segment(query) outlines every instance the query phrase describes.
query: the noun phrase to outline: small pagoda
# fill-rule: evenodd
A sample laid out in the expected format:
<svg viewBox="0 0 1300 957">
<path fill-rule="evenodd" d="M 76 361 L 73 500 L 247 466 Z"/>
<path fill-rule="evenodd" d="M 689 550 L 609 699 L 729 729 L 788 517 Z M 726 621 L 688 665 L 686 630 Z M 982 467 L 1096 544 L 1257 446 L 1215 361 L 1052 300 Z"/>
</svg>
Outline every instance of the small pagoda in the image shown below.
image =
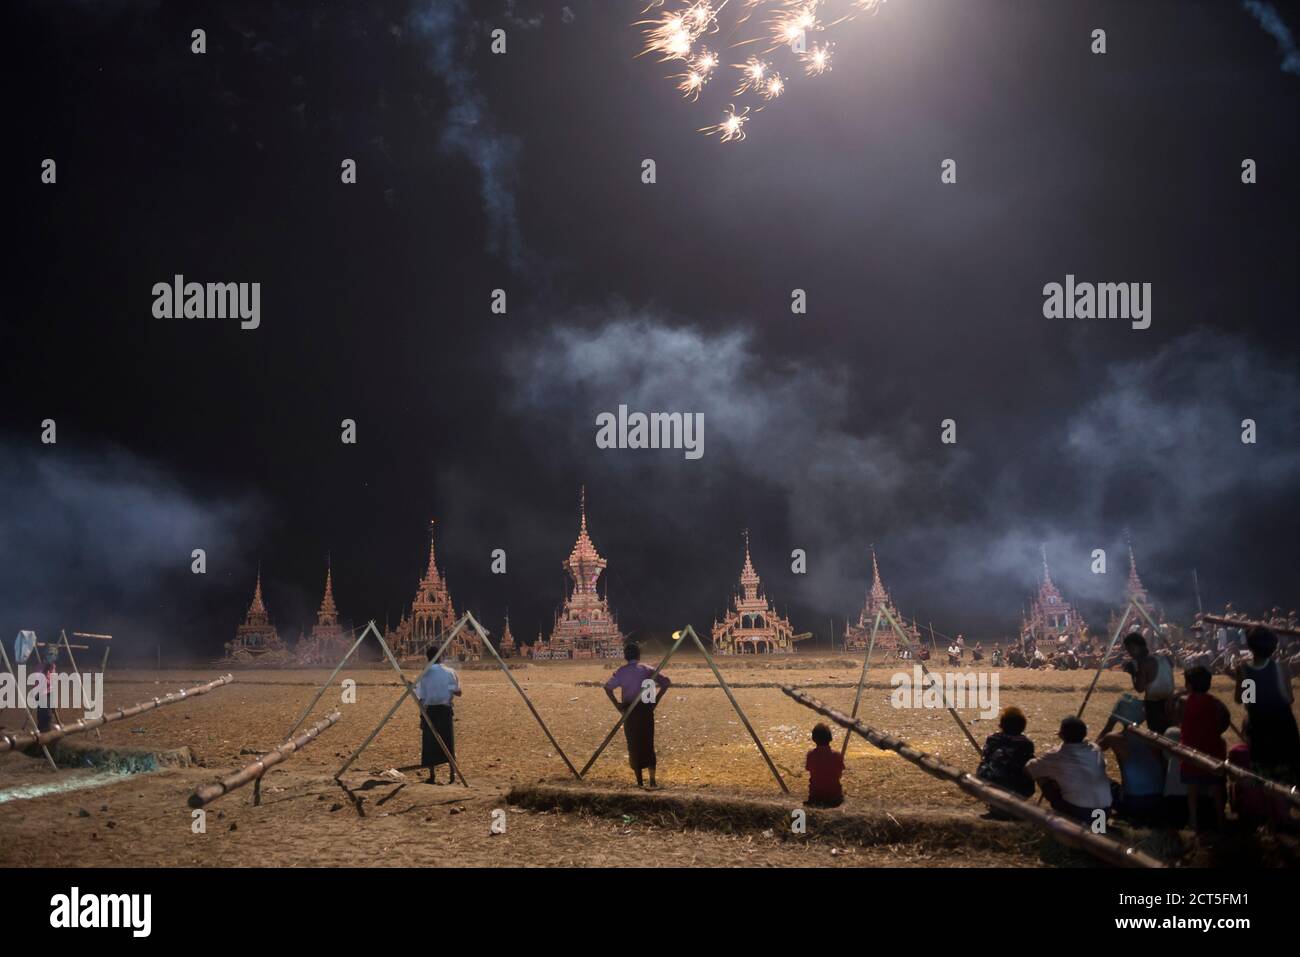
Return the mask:
<svg viewBox="0 0 1300 957">
<path fill-rule="evenodd" d="M 304 665 L 322 665 L 337 663 L 349 649 L 350 643 L 348 634 L 339 623 L 338 612 L 332 590 L 332 566 L 327 563 L 327 575 L 322 602 L 318 610 L 317 621 L 308 635 L 300 639 L 295 648 L 296 663 Z"/>
<path fill-rule="evenodd" d="M 809 635 L 795 635 L 790 621 L 779 614 L 763 592 L 761 580 L 752 562 L 749 544 L 749 534 L 747 529 L 744 534 L 745 554 L 739 581 L 741 590 L 733 596 L 732 607 L 721 621 L 714 620 L 712 631 L 713 650 L 719 654 L 760 654 L 795 651 L 795 641 L 804 639 Z"/>
<path fill-rule="evenodd" d="M 1149 619 L 1162 626 L 1165 622 L 1163 611 L 1151 598 L 1138 573 L 1133 546 L 1130 542 L 1128 546 L 1129 562 L 1129 572 L 1125 587 L 1123 608 L 1111 614 L 1109 621 L 1109 630 L 1112 635 L 1119 626 L 1121 617 L 1128 612 L 1128 619 L 1125 623 L 1126 629 L 1148 634 L 1151 630 Z M 1129 613 L 1130 604 L 1135 604 L 1146 614 Z"/>
<path fill-rule="evenodd" d="M 512 634 L 510 627 L 508 614 L 505 619 L 503 630 L 498 649 L 498 654 L 503 658 L 508 658 L 516 656 L 518 652 L 517 646 Z"/>
<path fill-rule="evenodd" d="M 385 639 L 399 659 L 412 660 L 424 660 L 428 645 L 440 647 L 458 620 L 447 583 L 437 565 L 435 545 L 435 521 L 431 520 L 429 557 L 425 575 L 417 584 L 417 590 L 408 614 L 404 612 L 395 631 L 385 633 Z M 477 660 L 480 656 L 479 644 L 472 640 L 468 629 L 462 629 L 443 653 L 443 660 Z"/>
<path fill-rule="evenodd" d="M 1052 580 L 1044 546 L 1042 551 L 1043 561 L 1043 577 L 1037 594 L 1031 601 L 1028 617 L 1022 620 L 1021 631 L 1022 639 L 1032 639 L 1036 642 L 1057 642 L 1064 635 L 1081 641 L 1086 636 L 1087 623 L 1071 603 L 1067 602 Z"/>
<path fill-rule="evenodd" d="M 588 534 L 585 510 L 585 486 L 580 492 L 580 527 L 577 539 L 563 566 L 572 580 L 571 589 L 562 609 L 557 615 L 550 639 L 533 645 L 532 656 L 536 660 L 563 659 L 622 658 L 625 639 L 609 606 L 607 595 L 602 597 L 597 588 L 598 579 L 607 566 L 607 561 L 598 552 Z"/>
<path fill-rule="evenodd" d="M 871 550 L 872 582 L 868 590 L 863 608 L 856 623 L 847 621 L 844 637 L 844 648 L 848 651 L 867 651 L 871 645 L 871 633 L 877 614 L 885 610 L 891 615 L 912 643 L 919 646 L 921 636 L 914 623 L 908 624 L 897 610 L 881 578 L 876 552 L 873 546 Z M 880 625 L 876 632 L 875 647 L 888 651 L 895 650 L 898 643 L 897 635 L 882 613 Z"/>
<path fill-rule="evenodd" d="M 271 622 L 263 597 L 259 566 L 253 597 L 243 623 L 237 627 L 235 639 L 225 644 L 225 661 L 247 663 L 260 659 L 277 660 L 287 656 L 287 648 L 280 638 L 277 630 Z"/>
</svg>

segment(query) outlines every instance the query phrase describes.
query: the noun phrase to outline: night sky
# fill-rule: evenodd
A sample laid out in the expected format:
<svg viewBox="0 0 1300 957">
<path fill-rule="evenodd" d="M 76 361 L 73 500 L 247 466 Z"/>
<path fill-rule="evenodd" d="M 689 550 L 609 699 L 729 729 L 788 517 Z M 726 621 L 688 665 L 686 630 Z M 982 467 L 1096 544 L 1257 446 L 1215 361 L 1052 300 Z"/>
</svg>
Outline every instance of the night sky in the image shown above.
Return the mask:
<svg viewBox="0 0 1300 957">
<path fill-rule="evenodd" d="M 517 638 L 551 628 L 585 483 L 591 536 L 610 563 L 608 593 L 625 632 L 651 639 L 691 621 L 703 634 L 735 589 L 748 526 L 756 564 L 779 608 L 820 641 L 862 607 L 873 544 L 902 613 L 985 641 L 1013 634 L 1048 553 L 1055 579 L 1099 627 L 1122 597 L 1128 532 L 1152 595 L 1183 621 L 1195 611 L 1194 568 L 1206 607 L 1295 607 L 1300 449 L 1298 286 L 1300 16 L 1284 3 L 898 1 L 835 29 L 833 66 L 752 115 L 743 143 L 702 135 L 731 99 L 728 75 L 687 103 L 641 43 L 641 0 L 183 4 L 43 1 L 6 9 L 8 277 L 0 347 L 4 396 L 0 435 L 0 631 L 112 630 L 127 653 L 216 656 L 246 610 L 259 561 L 272 616 L 287 638 L 313 622 L 329 554 L 343 618 L 396 622 L 425 566 L 430 517 L 454 599 L 497 634 L 507 607 Z M 1070 275 L 1091 282 L 1151 282 L 1153 324 L 1044 318 L 1043 286 Z M 596 415 L 618 408 L 704 413 L 704 452 L 597 449 Z M 196 282 L 261 282 L 261 322 L 154 318 L 152 286 L 179 273 Z M 1090 573 L 1092 549 L 1107 549 L 1109 574 Z M 191 549 L 207 550 L 207 575 L 191 574 Z M 339 182 L 344 158 L 357 160 L 357 184 Z M 807 315 L 790 312 L 793 289 L 807 290 Z M 957 420 L 957 444 L 940 443 L 943 419 Z M 491 574 L 494 548 L 506 549 L 508 574 Z M 1257 161 L 1258 183 L 1241 183 L 1242 159 Z M 794 548 L 807 551 L 808 574 L 790 572 Z M 192 29 L 207 30 L 207 53 L 191 53 Z M 1106 29 L 1107 53 L 1090 52 L 1092 29 Z M 1242 419 L 1257 420 L 1258 442 L 1242 444 Z M 495 288 L 507 290 L 507 315 L 489 310 Z M 957 183 L 940 183 L 944 159 L 957 160 Z M 57 183 L 41 183 L 43 159 L 57 160 Z M 56 420 L 57 444 L 42 444 L 42 420 Z M 506 30 L 506 54 L 489 51 L 494 28 Z M 357 421 L 357 444 L 339 441 L 346 418 Z M 655 159 L 657 183 L 641 182 L 643 159 Z"/>
</svg>

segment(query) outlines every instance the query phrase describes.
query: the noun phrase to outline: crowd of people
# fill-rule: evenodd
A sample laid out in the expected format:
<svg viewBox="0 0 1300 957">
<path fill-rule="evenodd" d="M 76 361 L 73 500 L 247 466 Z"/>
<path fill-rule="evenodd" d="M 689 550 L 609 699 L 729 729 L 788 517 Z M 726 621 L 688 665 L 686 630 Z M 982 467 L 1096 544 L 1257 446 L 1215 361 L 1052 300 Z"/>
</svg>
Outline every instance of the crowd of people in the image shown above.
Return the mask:
<svg viewBox="0 0 1300 957">
<path fill-rule="evenodd" d="M 1238 730 L 1233 724 L 1228 706 L 1212 693 L 1213 671 L 1193 654 L 1181 655 L 1169 644 L 1153 650 L 1149 632 L 1132 631 L 1122 641 L 1123 670 L 1130 676 L 1135 694 L 1123 694 L 1094 741 L 1081 717 L 1067 715 L 1056 729 L 1060 744 L 1038 755 L 1024 713 L 1014 705 L 1000 712 L 999 730 L 986 738 L 976 777 L 1027 800 L 1038 791 L 1056 812 L 1087 825 L 1115 817 L 1142 826 L 1225 830 L 1230 806 L 1236 822 L 1292 827 L 1289 805 L 1248 779 L 1227 778 L 1201 763 L 1179 757 L 1126 729 L 1142 726 L 1220 762 L 1225 760 L 1275 782 L 1300 785 L 1300 731 L 1294 713 L 1291 681 L 1300 670 L 1300 659 L 1286 657 L 1275 632 L 1264 626 L 1251 626 L 1240 636 L 1244 654 L 1231 656 L 1234 700 L 1245 707 L 1247 717 Z M 613 707 L 621 714 L 629 762 L 638 786 L 656 788 L 655 717 L 661 694 L 672 684 L 668 678 L 640 661 L 640 647 L 630 642 L 625 649 L 626 663 L 612 674 L 603 687 Z M 430 769 L 430 783 L 436 783 L 437 769 L 454 755 L 453 699 L 462 693 L 454 670 L 431 660 L 414 689 L 427 718 L 423 728 L 422 763 Z M 804 760 L 809 779 L 808 805 L 834 808 L 843 803 L 844 758 L 832 748 L 831 728 L 819 722 L 811 731 L 814 745 Z M 1215 636 L 1217 656 L 1232 649 L 1235 638 Z M 950 659 L 961 660 L 965 644 L 958 638 L 949 648 Z M 1112 780 L 1107 770 L 1106 753 L 1114 756 L 1120 779 Z M 1240 741 L 1229 748 L 1225 735 L 1233 730 Z M 1176 688 L 1175 669 L 1182 667 L 1182 689 Z M 982 659 L 984 649 L 977 643 L 972 652 Z M 1001 659 L 1001 647 L 994 649 L 993 665 Z M 1005 819 L 1004 812 L 993 810 L 987 816 Z"/>
<path fill-rule="evenodd" d="M 1139 696 L 1123 695 L 1095 741 L 1089 741 L 1087 725 L 1078 717 L 1068 716 L 1058 726 L 1059 746 L 1037 757 L 1024 714 L 1014 706 L 1003 710 L 999 731 L 987 739 L 977 777 L 1027 799 L 1038 789 L 1056 812 L 1085 823 L 1095 823 L 1099 812 L 1141 825 L 1223 830 L 1227 825 L 1227 807 L 1245 825 L 1291 826 L 1290 806 L 1249 780 L 1229 779 L 1196 761 L 1178 758 L 1139 736 L 1126 733 L 1125 727 L 1143 725 L 1212 759 L 1229 762 L 1270 780 L 1288 784 L 1300 784 L 1300 734 L 1294 713 L 1291 681 L 1298 669 L 1278 655 L 1278 637 L 1266 627 L 1252 627 L 1244 635 L 1248 655 L 1233 671 L 1235 701 L 1244 705 L 1248 716 L 1240 729 L 1233 728 L 1229 708 L 1211 692 L 1213 673 L 1201 663 L 1183 669 L 1183 688 L 1176 691 L 1172 655 L 1153 653 L 1142 633 L 1130 633 L 1123 642 L 1127 671 Z M 1109 778 L 1104 755 L 1113 753 L 1120 773 L 1118 782 Z M 1240 742 L 1229 748 L 1225 735 L 1234 729 Z"/>
</svg>

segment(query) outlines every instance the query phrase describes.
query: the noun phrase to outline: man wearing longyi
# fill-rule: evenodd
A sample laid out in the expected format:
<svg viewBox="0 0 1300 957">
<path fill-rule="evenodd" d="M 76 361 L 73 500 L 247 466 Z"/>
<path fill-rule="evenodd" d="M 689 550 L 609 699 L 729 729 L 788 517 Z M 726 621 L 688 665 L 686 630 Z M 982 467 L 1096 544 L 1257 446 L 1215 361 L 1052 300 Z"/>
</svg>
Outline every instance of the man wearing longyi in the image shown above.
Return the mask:
<svg viewBox="0 0 1300 957">
<path fill-rule="evenodd" d="M 654 743 L 654 718 L 658 698 L 672 683 L 664 674 L 655 674 L 653 684 L 648 683 L 654 669 L 640 662 L 640 649 L 636 643 L 629 642 L 625 647 L 626 664 L 617 669 L 606 683 L 604 689 L 612 704 L 619 710 L 628 714 L 623 726 L 628 748 L 629 762 L 634 772 L 638 787 L 644 787 L 643 770 L 649 769 L 649 788 L 656 788 L 656 759 Z M 614 695 L 615 689 L 621 689 L 621 700 Z M 635 708 L 631 706 L 640 699 Z"/>
<path fill-rule="evenodd" d="M 453 698 L 462 695 L 458 675 L 450 667 L 432 660 L 435 653 L 434 645 L 430 645 L 425 653 L 430 662 L 416 683 L 414 692 L 429 721 L 421 721 L 422 741 L 421 764 L 429 769 L 428 784 L 436 784 L 436 771 L 438 766 L 445 763 L 449 765 L 455 752 Z M 453 765 L 449 770 L 449 783 L 454 783 L 455 771 Z M 429 722 L 438 732 L 437 738 L 429 731 Z M 445 752 L 438 740 L 439 736 L 446 747 Z"/>
</svg>

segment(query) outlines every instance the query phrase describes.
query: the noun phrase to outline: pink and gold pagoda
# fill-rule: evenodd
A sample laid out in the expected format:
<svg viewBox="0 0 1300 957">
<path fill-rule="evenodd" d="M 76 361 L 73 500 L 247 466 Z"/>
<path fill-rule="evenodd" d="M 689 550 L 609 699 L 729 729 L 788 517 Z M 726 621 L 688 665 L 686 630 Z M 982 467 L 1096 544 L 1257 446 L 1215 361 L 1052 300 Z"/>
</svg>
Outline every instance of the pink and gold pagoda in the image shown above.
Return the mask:
<svg viewBox="0 0 1300 957">
<path fill-rule="evenodd" d="M 719 654 L 755 654 L 795 651 L 795 642 L 810 635 L 795 635 L 790 621 L 779 615 L 767 597 L 763 593 L 761 579 L 751 561 L 748 530 L 744 533 L 745 555 L 740 577 L 740 592 L 733 596 L 732 607 L 721 621 L 714 620 L 712 631 L 713 650 Z"/>
<path fill-rule="evenodd" d="M 499 642 L 498 653 L 502 659 L 516 656 L 518 653 L 517 645 L 510 628 L 509 619 L 507 614 L 501 638 Z"/>
<path fill-rule="evenodd" d="M 896 609 L 880 575 L 876 553 L 873 546 L 871 550 L 872 584 L 868 590 L 863 608 L 856 623 L 847 621 L 844 637 L 844 650 L 866 652 L 871 645 L 871 632 L 878 612 L 887 611 L 896 621 L 913 644 L 918 646 L 922 638 L 914 623 L 908 624 Z M 880 625 L 876 632 L 875 647 L 884 650 L 895 650 L 898 643 L 897 636 L 887 619 L 882 614 Z"/>
<path fill-rule="evenodd" d="M 455 612 L 448 586 L 437 565 L 434 536 L 435 522 L 431 519 L 429 556 L 425 576 L 417 583 L 417 590 L 408 614 L 404 612 L 396 630 L 385 633 L 385 639 L 399 659 L 423 660 L 430 644 L 440 647 L 447 633 L 451 631 L 459 617 Z M 458 634 L 444 652 L 442 660 L 478 660 L 481 651 L 468 626 Z"/>
<path fill-rule="evenodd" d="M 225 661 L 248 661 L 267 656 L 278 658 L 287 655 L 287 650 L 270 618 L 263 598 L 259 566 L 253 597 L 243 623 L 237 627 L 235 639 L 225 644 Z"/>
<path fill-rule="evenodd" d="M 327 575 L 322 602 L 318 610 L 317 621 L 308 635 L 299 640 L 295 649 L 295 658 L 298 664 L 311 665 L 335 664 L 349 649 L 351 642 L 348 634 L 339 622 L 338 612 L 332 590 L 332 568 L 327 563 Z"/>
<path fill-rule="evenodd" d="M 538 660 L 559 659 L 622 658 L 625 640 L 609 607 L 607 598 L 600 595 L 597 588 L 598 579 L 607 566 L 607 562 L 596 549 L 588 534 L 585 511 L 585 486 L 581 493 L 579 534 L 568 558 L 563 565 L 572 580 L 571 590 L 556 620 L 549 639 L 532 645 L 531 656 Z"/>
<path fill-rule="evenodd" d="M 1124 604 L 1122 611 L 1111 613 L 1108 630 L 1113 634 L 1120 624 L 1120 616 L 1128 612 L 1131 603 L 1136 605 L 1144 612 L 1146 617 L 1135 613 L 1129 614 L 1128 620 L 1125 624 L 1127 630 L 1135 630 L 1147 635 L 1151 630 L 1147 616 L 1158 625 L 1163 625 L 1165 621 L 1162 610 L 1151 598 L 1138 573 L 1133 547 L 1131 542 L 1128 547 L 1129 559 L 1129 572 L 1125 587 Z"/>
<path fill-rule="evenodd" d="M 1080 639 L 1086 636 L 1087 623 L 1071 603 L 1066 601 L 1051 578 L 1044 546 L 1043 553 L 1043 577 L 1037 594 L 1030 604 L 1028 619 L 1022 621 L 1021 632 L 1022 638 L 1032 638 L 1037 642 L 1057 642 L 1062 635 Z"/>
</svg>

